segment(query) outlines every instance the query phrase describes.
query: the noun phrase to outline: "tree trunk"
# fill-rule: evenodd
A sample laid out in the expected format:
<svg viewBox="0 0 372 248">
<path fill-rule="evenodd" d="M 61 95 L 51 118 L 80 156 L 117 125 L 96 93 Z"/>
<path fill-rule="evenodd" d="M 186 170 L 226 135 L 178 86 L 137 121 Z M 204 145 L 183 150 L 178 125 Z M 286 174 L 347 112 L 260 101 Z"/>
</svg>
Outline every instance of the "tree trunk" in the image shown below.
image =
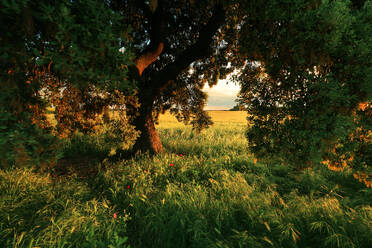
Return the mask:
<svg viewBox="0 0 372 248">
<path fill-rule="evenodd" d="M 150 3 L 151 16 L 150 43 L 148 47 L 138 55 L 135 61 L 135 69 L 130 70 L 130 76 L 138 82 L 138 100 L 141 105 L 139 109 L 134 110 L 133 114 L 138 113 L 132 123 L 137 131 L 141 132 L 134 145 L 133 152 L 142 151 L 149 151 L 152 155 L 163 151 L 162 143 L 156 130 L 152 115 L 153 113 L 154 102 L 161 92 L 167 85 L 170 80 L 174 80 L 183 71 L 187 69 L 190 64 L 198 59 L 206 57 L 210 52 L 209 47 L 213 40 L 214 35 L 225 20 L 225 14 L 222 5 L 217 4 L 213 11 L 213 15 L 206 25 L 203 26 L 198 39 L 195 43 L 187 48 L 181 53 L 176 58 L 173 62 L 168 64 L 160 71 L 153 73 L 149 82 L 143 80 L 149 80 L 142 77 L 144 70 L 150 65 L 155 62 L 163 51 L 164 47 L 164 39 L 167 17 L 162 2 L 164 1 L 151 0 Z"/>
<path fill-rule="evenodd" d="M 134 123 L 135 129 L 141 132 L 140 135 L 135 142 L 133 149 L 133 152 L 141 151 L 144 152 L 148 151 L 152 154 L 156 154 L 163 151 L 162 144 L 154 123 L 152 115 L 154 99 L 154 97 L 150 95 L 140 94 L 139 97 L 139 101 L 141 105 L 138 112 L 140 114 L 135 118 Z"/>
</svg>

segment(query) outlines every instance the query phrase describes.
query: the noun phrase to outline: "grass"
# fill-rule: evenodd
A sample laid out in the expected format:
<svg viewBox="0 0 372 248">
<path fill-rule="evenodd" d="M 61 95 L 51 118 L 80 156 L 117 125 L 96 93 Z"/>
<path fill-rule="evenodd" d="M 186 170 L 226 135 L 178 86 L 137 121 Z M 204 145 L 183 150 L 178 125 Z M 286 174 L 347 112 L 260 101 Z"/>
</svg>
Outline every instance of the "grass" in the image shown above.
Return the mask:
<svg viewBox="0 0 372 248">
<path fill-rule="evenodd" d="M 247 152 L 244 131 L 246 127 L 245 113 L 217 111 L 211 114 L 216 123 L 213 127 L 197 135 L 188 127 L 183 126 L 168 115 L 161 117 L 158 129 L 167 152 L 153 157 L 143 154 L 129 160 L 96 162 L 85 166 L 96 167 L 94 175 L 84 176 L 73 168 L 68 175 L 56 177 L 52 174 L 37 172 L 25 168 L 0 171 L 0 244 L 4 247 L 127 247 L 224 247 L 369 247 L 372 242 L 372 191 L 353 178 L 350 172 L 334 172 L 320 166 L 311 170 L 300 171 L 278 164 L 268 165 L 254 162 L 254 158 Z M 65 148 L 70 156 L 78 154 L 77 150 L 84 147 L 85 155 L 94 155 L 94 147 L 90 144 L 103 145 L 93 140 L 83 147 L 84 140 L 79 140 Z M 100 157 L 104 148 L 96 147 Z"/>
</svg>

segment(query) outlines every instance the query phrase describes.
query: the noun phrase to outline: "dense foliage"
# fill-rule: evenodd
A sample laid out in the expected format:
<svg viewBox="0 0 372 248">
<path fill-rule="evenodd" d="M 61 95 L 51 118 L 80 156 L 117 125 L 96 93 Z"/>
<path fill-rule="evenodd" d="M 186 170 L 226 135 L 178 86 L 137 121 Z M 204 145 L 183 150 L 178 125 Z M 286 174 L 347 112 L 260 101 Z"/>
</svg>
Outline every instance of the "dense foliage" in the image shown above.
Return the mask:
<svg viewBox="0 0 372 248">
<path fill-rule="evenodd" d="M 347 166 L 351 166 L 361 173 L 363 180 L 372 175 L 371 166 L 372 137 L 371 130 L 372 110 L 370 105 L 372 96 L 372 24 L 372 1 L 261 1 L 250 1 L 242 31 L 245 35 L 240 37 L 241 51 L 248 57 L 248 62 L 236 79 L 241 83 L 240 102 L 248 106 L 249 118 L 252 124 L 247 133 L 250 148 L 258 158 L 279 161 L 299 167 L 305 167 L 322 162 L 330 168 L 342 170 Z"/>
<path fill-rule="evenodd" d="M 56 141 L 51 134 L 50 126 L 45 116 L 46 107 L 51 106 L 59 108 L 57 119 L 60 127 L 67 123 L 69 126 L 63 129 L 74 129 L 74 123 L 80 121 L 76 113 L 83 112 L 85 122 L 96 113 L 102 111 L 103 106 L 107 106 L 97 89 L 108 93 L 117 90 L 124 90 L 133 88 L 132 82 L 126 79 L 127 66 L 131 63 L 129 50 L 123 55 L 119 48 L 127 45 L 126 39 L 122 32 L 122 17 L 111 10 L 101 2 L 92 0 L 86 1 L 59 1 L 55 2 L 45 1 L 4 1 L 0 1 L 0 19 L 2 24 L 0 28 L 0 66 L 1 70 L 0 87 L 0 140 L 1 162 L 3 166 L 15 163 L 20 157 L 24 158 L 20 164 L 35 164 L 38 160 L 55 159 Z M 73 107 L 74 113 L 68 113 Z"/>
<path fill-rule="evenodd" d="M 16 163 L 18 158 L 31 163 L 55 157 L 53 145 L 58 143 L 54 137 L 71 137 L 78 131 L 88 134 L 101 130 L 104 124 L 119 127 L 124 131 L 120 138 L 130 141 L 137 137 L 133 149 L 157 153 L 163 150 L 155 125 L 159 114 L 168 110 L 184 123 L 191 123 L 197 132 L 213 123 L 203 109 L 207 95 L 201 90 L 206 83 L 212 85 L 235 70 L 235 80 L 241 84 L 240 104 L 248 107 L 251 125 L 247 133 L 250 149 L 258 159 L 275 160 L 300 167 L 307 167 L 321 162 L 330 168 L 343 170 L 348 165 L 360 173 L 356 177 L 363 180 L 370 176 L 371 152 L 371 25 L 372 1 L 286 1 L 282 0 L 226 1 L 164 1 L 160 0 L 142 1 L 61 1 L 57 3 L 24 1 L 1 1 L 1 22 L 16 25 L 1 27 L 1 104 L 0 147 L 3 165 Z M 45 111 L 48 106 L 54 110 L 55 127 L 48 123 Z M 114 108 L 121 120 L 113 122 L 109 116 Z"/>
</svg>

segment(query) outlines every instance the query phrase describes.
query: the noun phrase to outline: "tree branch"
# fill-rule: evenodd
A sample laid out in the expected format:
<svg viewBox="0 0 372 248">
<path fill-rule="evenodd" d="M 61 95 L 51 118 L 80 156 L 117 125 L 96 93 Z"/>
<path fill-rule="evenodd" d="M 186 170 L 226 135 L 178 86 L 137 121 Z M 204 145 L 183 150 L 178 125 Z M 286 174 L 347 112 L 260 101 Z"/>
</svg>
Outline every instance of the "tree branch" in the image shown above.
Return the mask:
<svg viewBox="0 0 372 248">
<path fill-rule="evenodd" d="M 140 54 L 138 56 L 135 61 L 136 66 L 140 76 L 144 70 L 157 59 L 163 50 L 164 46 L 164 17 L 165 19 L 164 9 L 160 0 L 151 0 L 150 3 L 150 8 L 153 13 L 151 17 L 150 44 L 147 49 L 146 49 Z"/>
<path fill-rule="evenodd" d="M 159 89 L 165 88 L 170 80 L 174 79 L 193 62 L 199 59 L 203 58 L 211 54 L 210 48 L 210 44 L 212 43 L 214 34 L 215 34 L 220 26 L 224 23 L 225 17 L 225 11 L 221 5 L 217 5 L 214 10 L 212 16 L 206 25 L 201 29 L 199 37 L 197 41 L 192 45 L 179 54 L 176 58 L 174 62 L 168 65 L 157 74 L 154 77 L 153 81 L 155 84 L 154 88 Z"/>
</svg>

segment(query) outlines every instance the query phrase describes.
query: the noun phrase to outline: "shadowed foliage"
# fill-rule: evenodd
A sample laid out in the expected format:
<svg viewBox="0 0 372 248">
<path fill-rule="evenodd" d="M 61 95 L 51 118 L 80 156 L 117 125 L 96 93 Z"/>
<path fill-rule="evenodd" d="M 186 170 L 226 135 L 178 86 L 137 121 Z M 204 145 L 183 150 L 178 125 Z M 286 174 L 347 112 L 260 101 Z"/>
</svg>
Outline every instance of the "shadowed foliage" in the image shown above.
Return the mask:
<svg viewBox="0 0 372 248">
<path fill-rule="evenodd" d="M 1 70 L 0 81 L 0 116 L 0 140 L 1 162 L 3 166 L 18 164 L 36 164 L 42 161 L 52 161 L 56 158 L 57 142 L 51 134 L 51 128 L 45 116 L 46 107 L 53 105 L 57 108 L 58 131 L 62 134 L 67 129 L 77 129 L 75 123 L 84 118 L 85 123 L 98 112 L 102 111 L 102 106 L 107 106 L 106 99 L 96 91 L 109 92 L 134 88 L 126 78 L 127 65 L 130 64 L 130 53 L 122 54 L 118 49 L 128 43 L 122 33 L 122 17 L 111 10 L 101 2 L 91 0 L 87 1 L 60 1 L 56 2 L 24 0 L 20 1 L 0 1 L 1 34 L 0 45 L 0 66 Z M 55 94 L 49 96 L 50 91 Z"/>
<path fill-rule="evenodd" d="M 371 164 L 372 135 L 371 137 L 372 57 L 371 33 L 372 1 L 263 1 L 257 0 L 249 2 L 246 16 L 242 31 L 245 35 L 240 36 L 240 48 L 249 61 L 235 79 L 241 84 L 240 103 L 248 106 L 249 120 L 252 124 L 247 133 L 250 150 L 260 159 L 274 160 L 304 168 L 322 162 L 332 169 L 342 170 L 347 166 L 353 167 L 364 181 L 372 176 Z"/>
</svg>

